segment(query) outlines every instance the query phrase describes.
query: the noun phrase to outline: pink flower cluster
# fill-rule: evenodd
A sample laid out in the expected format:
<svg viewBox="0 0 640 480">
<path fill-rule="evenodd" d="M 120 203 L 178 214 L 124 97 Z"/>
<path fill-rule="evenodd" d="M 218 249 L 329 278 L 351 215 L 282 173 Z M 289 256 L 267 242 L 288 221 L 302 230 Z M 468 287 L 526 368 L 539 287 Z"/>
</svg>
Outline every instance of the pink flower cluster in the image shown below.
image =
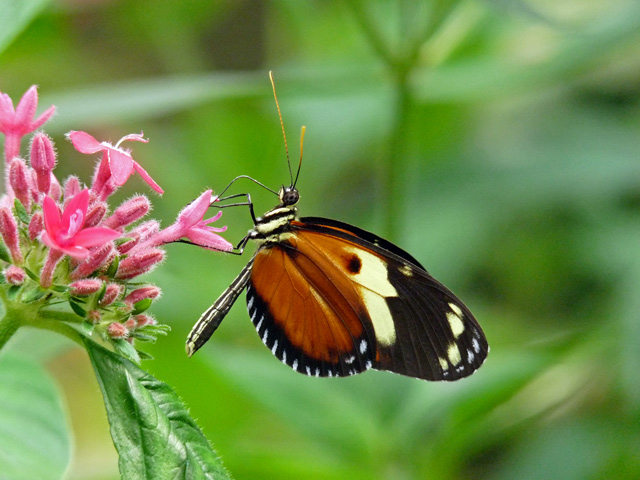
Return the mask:
<svg viewBox="0 0 640 480">
<path fill-rule="evenodd" d="M 36 87 L 32 86 L 24 95 L 15 109 L 9 95 L 0 92 L 0 130 L 5 136 L 5 174 L 6 192 L 0 199 L 0 265 L 2 272 L 0 287 L 11 291 L 11 301 L 26 303 L 41 302 L 43 307 L 64 301 L 90 331 L 116 343 L 121 340 L 147 339 L 164 330 L 145 311 L 161 293 L 158 287 L 140 282 L 139 276 L 150 271 L 163 261 L 166 255 L 163 245 L 185 238 L 192 243 L 214 250 L 229 251 L 233 246 L 217 234 L 226 228 L 209 225 L 219 219 L 221 212 L 209 219 L 202 219 L 215 199 L 209 189 L 182 210 L 174 224 L 162 230 L 156 220 L 143 220 L 152 207 L 146 195 L 135 195 L 111 211 L 109 197 L 136 172 L 155 191 L 162 194 L 163 190 L 121 144 L 125 141 L 148 142 L 141 134 L 127 135 L 114 145 L 96 140 L 86 132 L 72 131 L 67 136 L 79 153 L 99 156 L 91 184 L 86 186 L 74 175 L 60 182 L 53 172 L 58 160 L 53 142 L 43 131 L 34 132 L 29 146 L 28 161 L 20 155 L 22 139 L 41 127 L 55 112 L 53 105 L 35 119 L 38 100 Z"/>
</svg>

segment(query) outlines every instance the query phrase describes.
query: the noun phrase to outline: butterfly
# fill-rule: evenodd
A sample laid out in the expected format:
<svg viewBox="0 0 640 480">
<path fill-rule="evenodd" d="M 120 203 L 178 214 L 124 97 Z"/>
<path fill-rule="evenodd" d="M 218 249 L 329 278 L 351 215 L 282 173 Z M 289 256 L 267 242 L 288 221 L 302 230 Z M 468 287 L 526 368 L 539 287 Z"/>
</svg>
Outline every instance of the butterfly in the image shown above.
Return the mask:
<svg viewBox="0 0 640 480">
<path fill-rule="evenodd" d="M 430 381 L 452 381 L 468 376 L 482 365 L 489 351 L 486 337 L 470 310 L 446 287 L 432 276 L 413 256 L 394 244 L 360 228 L 339 221 L 316 217 L 298 217 L 297 206 L 300 196 L 296 187 L 300 166 L 294 180 L 289 162 L 291 183 L 278 191 L 279 204 L 259 218 L 255 217 L 249 194 L 235 195 L 227 198 L 246 196 L 247 202 L 234 204 L 248 206 L 255 225 L 235 248 L 240 254 L 251 240 L 257 245 L 256 251 L 237 277 L 212 306 L 203 313 L 188 336 L 186 348 L 189 357 L 202 347 L 218 327 L 238 297 L 245 289 L 248 312 L 260 338 L 276 357 L 297 372 L 318 377 L 335 377 L 353 375 L 370 369 L 383 370 Z M 284 129 L 276 97 L 283 133 Z"/>
</svg>

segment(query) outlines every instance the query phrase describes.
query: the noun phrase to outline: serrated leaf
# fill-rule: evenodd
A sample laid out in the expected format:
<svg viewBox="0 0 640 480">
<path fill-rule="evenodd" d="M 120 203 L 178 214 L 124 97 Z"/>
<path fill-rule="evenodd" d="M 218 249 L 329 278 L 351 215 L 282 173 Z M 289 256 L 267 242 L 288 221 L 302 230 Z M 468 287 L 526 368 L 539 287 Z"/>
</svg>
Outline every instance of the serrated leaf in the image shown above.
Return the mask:
<svg viewBox="0 0 640 480">
<path fill-rule="evenodd" d="M 139 355 L 137 351 L 133 346 L 133 345 L 124 339 L 113 339 L 112 342 L 114 346 L 118 353 L 137 364 L 139 364 L 141 360 Z"/>
<path fill-rule="evenodd" d="M 97 293 L 97 302 L 100 303 L 103 299 L 106 292 L 107 284 L 106 282 L 103 282 L 101 287 L 99 291 Z"/>
<path fill-rule="evenodd" d="M 17 216 L 20 221 L 24 224 L 29 224 L 30 222 L 30 218 L 28 213 L 22 203 L 16 198 L 14 201 L 14 208 Z"/>
<path fill-rule="evenodd" d="M 42 367 L 25 359 L 9 355 L 2 355 L 0 359 L 0 453 L 0 477 L 4 480 L 23 480 L 63 478 L 71 457 L 70 439 L 68 435 L 66 415 L 56 387 L 50 376 Z"/>
<path fill-rule="evenodd" d="M 121 476 L 125 479 L 216 479 L 221 480 L 230 478 L 218 457 L 173 390 L 128 360 L 88 340 L 84 340 L 103 394 L 114 443 L 120 456 L 119 465 Z"/>
<path fill-rule="evenodd" d="M 151 305 L 152 304 L 152 300 L 148 298 L 139 301 L 134 304 L 134 308 L 132 312 L 132 315 L 136 315 L 142 313 L 148 309 Z"/>
<path fill-rule="evenodd" d="M 81 305 L 74 301 L 70 299 L 69 304 L 74 313 L 79 316 L 83 318 L 87 317 L 86 316 L 86 312 L 84 308 Z"/>
</svg>

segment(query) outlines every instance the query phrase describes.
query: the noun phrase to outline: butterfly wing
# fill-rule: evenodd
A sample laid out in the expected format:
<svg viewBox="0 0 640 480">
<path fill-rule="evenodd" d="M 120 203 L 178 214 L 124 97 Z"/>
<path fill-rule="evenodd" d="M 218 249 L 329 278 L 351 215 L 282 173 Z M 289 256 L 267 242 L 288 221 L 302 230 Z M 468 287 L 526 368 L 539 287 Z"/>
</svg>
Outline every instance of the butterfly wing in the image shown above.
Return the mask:
<svg viewBox="0 0 640 480">
<path fill-rule="evenodd" d="M 471 374 L 482 364 L 488 352 L 488 346 L 482 331 L 471 313 L 453 293 L 428 274 L 416 260 L 402 249 L 368 232 L 337 221 L 310 217 L 291 222 L 291 232 L 283 236 L 279 242 L 258 251 L 249 283 L 247 297 L 250 315 L 263 341 L 279 359 L 298 371 L 312 375 L 324 376 L 353 374 L 372 368 L 430 380 L 455 380 Z"/>
</svg>

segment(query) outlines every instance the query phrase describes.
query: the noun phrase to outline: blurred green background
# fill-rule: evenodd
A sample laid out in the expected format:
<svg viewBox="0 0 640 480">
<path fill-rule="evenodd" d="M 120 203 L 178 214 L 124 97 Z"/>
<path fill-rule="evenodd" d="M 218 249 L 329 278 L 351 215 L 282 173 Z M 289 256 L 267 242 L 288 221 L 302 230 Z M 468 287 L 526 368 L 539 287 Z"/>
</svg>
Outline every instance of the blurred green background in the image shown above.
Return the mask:
<svg viewBox="0 0 640 480">
<path fill-rule="evenodd" d="M 336 218 L 379 233 L 407 249 L 466 302 L 484 327 L 492 349 L 486 364 L 469 379 L 451 384 L 433 384 L 377 371 L 346 379 L 310 379 L 283 366 L 258 340 L 241 299 L 208 344 L 190 360 L 184 353 L 184 340 L 193 323 L 235 276 L 248 259 L 208 252 L 184 245 L 168 246 L 168 260 L 148 277 L 165 292 L 152 313 L 173 332 L 147 349 L 156 358 L 142 365 L 177 390 L 233 475 L 239 479 L 636 479 L 640 471 L 640 4 L 636 0 L 334 1 L 254 1 L 0 0 L 0 27 L 5 33 L 0 55 L 0 89 L 16 101 L 31 84 L 40 85 L 40 112 L 53 102 L 59 113 L 45 128 L 58 144 L 60 179 L 73 172 L 89 183 L 93 164 L 62 138 L 72 128 L 112 141 L 141 129 L 151 142 L 133 146 L 135 157 L 167 192 L 154 198 L 154 216 L 169 226 L 180 209 L 207 187 L 220 191 L 235 175 L 248 174 L 275 189 L 289 180 L 281 133 L 267 72 L 273 69 L 293 161 L 297 161 L 300 127 L 306 124 L 305 153 L 299 184 L 301 214 Z M 38 358 L 61 392 L 74 437 L 67 479 L 105 480 L 119 478 L 101 397 L 86 354 L 53 334 L 23 330 L 8 347 L 13 354 Z M 221 218 L 235 244 L 252 224 L 246 209 L 229 209 Z M 274 206 L 276 198 L 252 184 L 239 182 L 233 193 L 251 191 L 258 214 Z M 136 175 L 119 193 L 121 198 L 149 190 Z"/>
</svg>

